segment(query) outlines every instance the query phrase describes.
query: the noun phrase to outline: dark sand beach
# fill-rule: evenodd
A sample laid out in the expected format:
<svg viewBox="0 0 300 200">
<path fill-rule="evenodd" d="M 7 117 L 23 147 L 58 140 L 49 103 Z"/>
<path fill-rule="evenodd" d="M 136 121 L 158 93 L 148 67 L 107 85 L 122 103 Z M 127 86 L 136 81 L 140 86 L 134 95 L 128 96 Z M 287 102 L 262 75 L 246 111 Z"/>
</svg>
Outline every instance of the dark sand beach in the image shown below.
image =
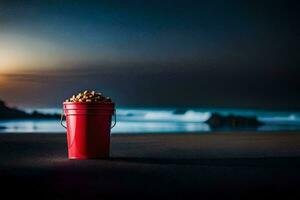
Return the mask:
<svg viewBox="0 0 300 200">
<path fill-rule="evenodd" d="M 296 132 L 271 132 L 259 133 L 242 132 L 238 133 L 179 134 L 175 135 L 168 134 L 118 135 L 112 135 L 111 160 L 68 160 L 65 134 L 0 134 L 0 174 L 2 195 L 9 194 L 11 198 L 17 196 L 44 199 L 88 198 L 93 199 L 131 198 L 136 199 L 208 199 L 217 198 L 246 199 L 280 197 L 284 199 L 299 199 L 300 167 L 300 134 Z"/>
</svg>

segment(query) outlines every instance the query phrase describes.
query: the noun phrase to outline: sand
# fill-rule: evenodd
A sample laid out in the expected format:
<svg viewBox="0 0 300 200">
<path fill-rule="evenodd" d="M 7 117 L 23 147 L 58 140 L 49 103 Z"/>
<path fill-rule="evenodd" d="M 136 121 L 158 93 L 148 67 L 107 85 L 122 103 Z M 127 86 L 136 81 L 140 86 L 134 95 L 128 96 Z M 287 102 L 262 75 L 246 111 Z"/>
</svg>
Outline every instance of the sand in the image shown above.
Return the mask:
<svg viewBox="0 0 300 200">
<path fill-rule="evenodd" d="M 68 160 L 65 135 L 61 134 L 0 134 L 0 169 L 1 191 L 2 195 L 8 194 L 12 197 L 17 196 L 45 199 L 64 199 L 68 198 L 83 199 L 114 199 L 118 198 L 147 199 L 206 199 L 223 198 L 246 199 L 280 197 L 286 199 L 300 197 L 299 189 L 300 183 L 300 133 L 294 132 L 268 132 L 262 133 L 241 132 L 237 133 L 176 134 L 112 135 L 111 160 Z"/>
</svg>

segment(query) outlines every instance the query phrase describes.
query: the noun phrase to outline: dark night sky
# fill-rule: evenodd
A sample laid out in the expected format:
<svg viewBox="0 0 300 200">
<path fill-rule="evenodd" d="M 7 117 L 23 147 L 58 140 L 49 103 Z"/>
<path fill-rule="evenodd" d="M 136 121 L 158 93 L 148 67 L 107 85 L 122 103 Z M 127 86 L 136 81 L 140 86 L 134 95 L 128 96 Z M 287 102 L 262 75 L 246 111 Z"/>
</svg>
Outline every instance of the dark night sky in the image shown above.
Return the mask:
<svg viewBox="0 0 300 200">
<path fill-rule="evenodd" d="M 167 106 L 232 107 L 278 109 L 300 109 L 299 26 L 299 5 L 290 1 L 252 1 L 247 1 L 67 1 L 0 1 L 0 97 L 11 104 L 26 107 L 59 107 L 62 100 L 82 89 L 96 89 L 110 96 L 121 106 Z"/>
</svg>

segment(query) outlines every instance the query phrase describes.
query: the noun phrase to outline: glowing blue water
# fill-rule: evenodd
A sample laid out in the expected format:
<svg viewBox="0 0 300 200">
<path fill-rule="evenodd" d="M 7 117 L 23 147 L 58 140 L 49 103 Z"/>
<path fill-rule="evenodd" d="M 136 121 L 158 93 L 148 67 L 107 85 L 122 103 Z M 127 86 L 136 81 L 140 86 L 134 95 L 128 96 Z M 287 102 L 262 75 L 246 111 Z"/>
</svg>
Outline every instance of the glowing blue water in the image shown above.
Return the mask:
<svg viewBox="0 0 300 200">
<path fill-rule="evenodd" d="M 121 108 L 117 110 L 117 125 L 112 129 L 112 133 L 158 133 L 165 132 L 163 133 L 190 132 L 206 132 L 211 131 L 210 127 L 203 122 L 208 119 L 213 112 L 217 112 L 225 115 L 234 114 L 245 116 L 256 116 L 261 121 L 265 122 L 265 124 L 254 130 L 260 131 L 271 130 L 300 130 L 300 112 L 284 112 L 262 111 L 251 110 L 229 109 L 188 109 L 186 110 L 170 108 L 166 109 L 151 109 L 153 108 L 135 109 Z M 59 120 L 35 120 L 30 119 L 26 120 L 10 120 L 0 121 L 0 132 L 16 132 L 20 133 L 29 132 L 65 132 L 64 128 L 60 125 Z M 40 112 L 47 113 L 61 113 L 61 109 L 36 109 Z M 34 109 L 25 109 L 30 113 Z"/>
</svg>

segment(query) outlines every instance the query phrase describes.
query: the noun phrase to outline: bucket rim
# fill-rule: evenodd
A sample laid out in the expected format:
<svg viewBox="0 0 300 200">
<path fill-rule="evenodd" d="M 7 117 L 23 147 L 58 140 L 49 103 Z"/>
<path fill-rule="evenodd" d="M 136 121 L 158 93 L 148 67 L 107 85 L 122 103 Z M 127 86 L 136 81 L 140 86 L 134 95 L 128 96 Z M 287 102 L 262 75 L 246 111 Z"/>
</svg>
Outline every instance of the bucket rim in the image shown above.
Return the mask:
<svg viewBox="0 0 300 200">
<path fill-rule="evenodd" d="M 63 105 L 115 105 L 115 103 L 113 102 L 63 102 Z"/>
</svg>

